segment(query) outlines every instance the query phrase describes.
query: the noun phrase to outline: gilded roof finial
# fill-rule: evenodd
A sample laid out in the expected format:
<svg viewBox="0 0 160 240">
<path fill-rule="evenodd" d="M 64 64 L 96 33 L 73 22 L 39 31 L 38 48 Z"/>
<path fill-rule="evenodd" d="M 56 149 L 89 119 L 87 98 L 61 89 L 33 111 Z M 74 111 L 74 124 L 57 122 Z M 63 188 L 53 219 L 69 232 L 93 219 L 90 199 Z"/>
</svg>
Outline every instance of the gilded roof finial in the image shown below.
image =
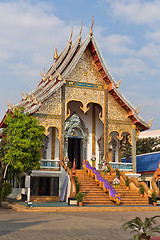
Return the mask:
<svg viewBox="0 0 160 240">
<path fill-rule="evenodd" d="M 81 39 L 82 27 L 82 23 L 81 22 L 81 27 L 78 40 L 80 43 Z"/>
<path fill-rule="evenodd" d="M 117 82 L 116 87 L 117 88 L 121 87 L 120 86 L 121 81 L 122 83 L 122 78 Z"/>
<path fill-rule="evenodd" d="M 53 60 L 56 60 L 58 58 L 57 47 L 56 45 L 55 50 L 55 51 L 54 55 Z"/>
<path fill-rule="evenodd" d="M 13 106 L 9 103 L 6 101 L 7 105 L 8 105 L 8 109 L 11 110 L 13 109 Z"/>
<path fill-rule="evenodd" d="M 22 97 L 23 95 L 23 100 L 27 100 L 25 99 L 27 98 L 25 94 L 20 90 Z"/>
<path fill-rule="evenodd" d="M 92 23 L 89 35 L 92 36 L 93 35 L 93 31 L 94 19 L 94 15 L 92 18 Z"/>
<path fill-rule="evenodd" d="M 151 125 L 151 124 L 153 120 L 153 117 L 149 122 L 148 126 L 150 129 Z"/>
<path fill-rule="evenodd" d="M 72 26 L 70 38 L 69 42 L 70 46 L 72 44 L 72 40 L 73 30 L 73 26 Z"/>
<path fill-rule="evenodd" d="M 141 105 L 139 105 L 135 111 L 136 114 L 138 114 L 141 107 Z"/>
</svg>

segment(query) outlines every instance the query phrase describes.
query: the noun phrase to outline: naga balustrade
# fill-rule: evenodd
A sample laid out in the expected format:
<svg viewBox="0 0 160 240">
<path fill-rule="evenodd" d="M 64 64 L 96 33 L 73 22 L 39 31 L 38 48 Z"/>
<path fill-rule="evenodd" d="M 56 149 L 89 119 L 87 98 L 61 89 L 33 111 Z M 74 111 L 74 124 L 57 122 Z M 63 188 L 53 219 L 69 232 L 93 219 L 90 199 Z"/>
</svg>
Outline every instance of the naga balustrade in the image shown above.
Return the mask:
<svg viewBox="0 0 160 240">
<path fill-rule="evenodd" d="M 113 187 L 109 184 L 108 180 L 104 179 L 97 170 L 90 165 L 89 162 L 85 161 L 84 160 L 83 164 L 85 171 L 87 171 L 89 176 L 92 176 L 103 190 L 105 191 L 103 192 L 108 192 L 109 196 L 111 200 L 116 202 L 117 205 L 119 205 L 121 201 L 120 195 L 115 191 L 114 187 Z"/>
<path fill-rule="evenodd" d="M 60 163 L 59 165 L 60 160 L 54 160 L 46 159 L 42 159 L 40 162 L 40 167 L 43 168 L 54 168 L 58 169 L 60 165 Z"/>
</svg>

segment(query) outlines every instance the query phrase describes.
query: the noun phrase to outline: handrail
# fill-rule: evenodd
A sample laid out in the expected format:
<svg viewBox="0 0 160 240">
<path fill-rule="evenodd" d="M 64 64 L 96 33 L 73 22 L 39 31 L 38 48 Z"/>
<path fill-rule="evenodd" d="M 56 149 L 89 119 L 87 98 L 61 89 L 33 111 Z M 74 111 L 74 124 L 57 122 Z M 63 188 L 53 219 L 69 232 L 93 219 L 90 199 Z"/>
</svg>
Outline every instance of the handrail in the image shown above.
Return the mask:
<svg viewBox="0 0 160 240">
<path fill-rule="evenodd" d="M 109 196 L 111 200 L 116 202 L 117 205 L 119 205 L 121 201 L 120 195 L 115 191 L 114 187 L 113 187 L 109 184 L 108 180 L 104 179 L 97 170 L 90 165 L 89 162 L 85 161 L 84 160 L 83 164 L 85 171 L 87 171 L 89 176 L 93 176 L 91 177 L 95 178 L 96 183 L 105 191 L 103 192 L 108 192 Z"/>
<path fill-rule="evenodd" d="M 75 198 L 76 196 L 76 189 L 75 180 L 73 176 L 72 170 L 68 167 L 65 165 L 63 161 L 60 161 L 60 165 L 63 167 L 66 172 L 68 172 L 70 178 L 71 184 L 70 196 L 68 197 L 72 198 Z"/>
</svg>

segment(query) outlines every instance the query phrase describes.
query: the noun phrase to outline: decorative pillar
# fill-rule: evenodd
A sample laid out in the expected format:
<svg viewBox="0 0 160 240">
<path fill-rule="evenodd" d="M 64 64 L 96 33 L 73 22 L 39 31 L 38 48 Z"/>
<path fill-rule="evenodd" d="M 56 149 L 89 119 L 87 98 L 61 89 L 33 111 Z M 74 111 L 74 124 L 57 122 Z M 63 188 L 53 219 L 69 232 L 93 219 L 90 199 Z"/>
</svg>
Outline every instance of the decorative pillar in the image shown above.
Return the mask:
<svg viewBox="0 0 160 240">
<path fill-rule="evenodd" d="M 131 135 L 132 143 L 132 157 L 133 169 L 133 173 L 136 173 L 137 171 L 136 156 L 136 126 L 134 125 L 132 125 L 132 137 Z"/>
<path fill-rule="evenodd" d="M 51 155 L 51 159 L 53 159 L 54 161 L 55 157 L 55 129 L 56 128 L 52 127 L 52 142 Z"/>
<path fill-rule="evenodd" d="M 96 130 L 96 126 L 95 111 L 95 106 L 96 105 L 92 104 L 92 155 L 95 154 L 96 156 L 96 145 L 95 138 Z M 92 161 L 92 166 L 95 167 L 95 161 Z"/>
<path fill-rule="evenodd" d="M 65 85 L 63 85 L 61 89 L 61 129 L 60 133 L 61 131 L 60 142 L 60 160 L 61 162 L 64 158 L 64 154 L 65 148 L 64 149 L 65 141 Z"/>
<path fill-rule="evenodd" d="M 106 159 L 106 156 L 108 160 L 108 92 L 106 88 L 104 91 L 104 155 Z"/>
</svg>

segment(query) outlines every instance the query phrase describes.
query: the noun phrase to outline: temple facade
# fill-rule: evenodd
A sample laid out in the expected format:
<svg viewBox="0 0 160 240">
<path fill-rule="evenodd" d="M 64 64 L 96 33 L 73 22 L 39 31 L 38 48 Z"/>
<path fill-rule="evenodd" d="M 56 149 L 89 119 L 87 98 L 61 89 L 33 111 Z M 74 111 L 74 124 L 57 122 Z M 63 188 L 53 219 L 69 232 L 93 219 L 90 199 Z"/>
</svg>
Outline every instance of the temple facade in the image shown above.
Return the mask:
<svg viewBox="0 0 160 240">
<path fill-rule="evenodd" d="M 91 31 L 84 41 L 85 42 L 81 42 L 81 31 L 76 42 L 72 45 L 72 34 L 68 43 L 60 55 L 55 52 L 54 63 L 46 73 L 42 74 L 42 80 L 35 90 L 28 94 L 22 94 L 22 101 L 15 107 L 24 107 L 25 111 L 35 116 L 38 120 L 40 125 L 44 126 L 44 141 L 42 151 L 41 170 L 32 172 L 31 190 L 31 194 L 36 195 L 42 195 L 59 196 L 62 189 L 65 177 L 63 170 L 59 164 L 65 159 L 69 159 L 72 164 L 75 158 L 75 164 L 77 169 L 82 169 L 82 160 L 87 160 L 98 169 L 100 169 L 102 160 L 107 160 L 113 167 L 130 172 L 136 173 L 136 141 L 141 131 L 148 130 L 151 126 L 138 116 L 139 108 L 135 109 L 122 94 L 119 90 L 120 81 L 116 82 L 113 78 L 104 62 L 96 42 L 93 36 L 91 26 Z M 122 142 L 129 142 L 132 148 L 132 164 L 121 164 L 121 150 Z M 95 161 L 90 160 L 94 156 Z M 0 125 L 3 127 L 3 120 Z"/>
</svg>

